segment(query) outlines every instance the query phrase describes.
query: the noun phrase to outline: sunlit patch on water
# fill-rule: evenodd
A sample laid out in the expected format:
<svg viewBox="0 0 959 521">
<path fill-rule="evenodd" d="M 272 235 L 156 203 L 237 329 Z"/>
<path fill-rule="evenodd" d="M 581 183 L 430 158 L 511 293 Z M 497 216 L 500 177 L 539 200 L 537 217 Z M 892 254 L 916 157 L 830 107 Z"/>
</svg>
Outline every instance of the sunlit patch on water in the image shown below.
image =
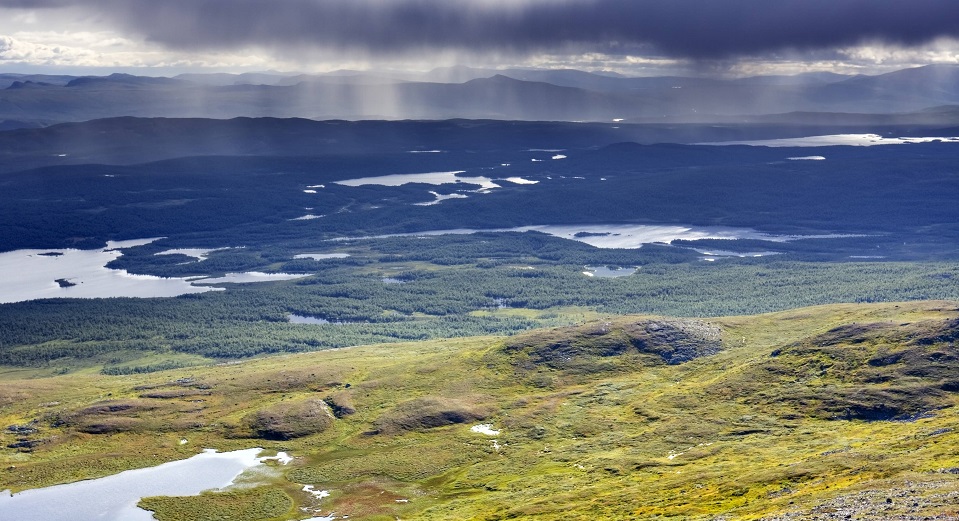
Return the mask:
<svg viewBox="0 0 959 521">
<path fill-rule="evenodd" d="M 793 235 L 774 235 L 747 228 L 667 225 L 607 224 L 588 224 L 584 225 L 538 225 L 510 228 L 482 229 L 457 229 L 435 230 L 398 234 L 336 239 L 332 241 L 397 237 L 426 237 L 438 235 L 450 235 L 505 232 L 524 232 L 535 231 L 566 239 L 579 241 L 600 248 L 611 248 L 634 249 L 646 244 L 668 244 L 675 240 L 724 239 L 754 239 L 775 242 L 786 242 L 807 239 L 824 239 L 862 237 L 864 235 L 846 234 Z"/>
<path fill-rule="evenodd" d="M 877 134 L 841 134 L 837 135 L 828 135 L 762 140 L 697 143 L 701 145 L 742 145 L 776 147 L 809 147 L 832 146 L 865 146 L 910 144 L 936 142 L 959 143 L 959 137 L 884 137 Z"/>
</svg>

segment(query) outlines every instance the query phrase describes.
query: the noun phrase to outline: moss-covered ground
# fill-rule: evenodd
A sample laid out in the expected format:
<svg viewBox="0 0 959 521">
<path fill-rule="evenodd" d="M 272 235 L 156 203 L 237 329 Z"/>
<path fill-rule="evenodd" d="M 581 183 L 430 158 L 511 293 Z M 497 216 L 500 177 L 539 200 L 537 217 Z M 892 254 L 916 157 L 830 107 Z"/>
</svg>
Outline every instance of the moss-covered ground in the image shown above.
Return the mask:
<svg viewBox="0 0 959 521">
<path fill-rule="evenodd" d="M 296 458 L 280 474 L 230 491 L 183 499 L 152 498 L 142 502 L 164 520 L 209 519 L 302 519 L 317 511 L 364 519 L 760 519 L 802 519 L 844 511 L 857 518 L 885 519 L 913 515 L 954 519 L 959 488 L 959 368 L 957 302 L 830 305 L 755 316 L 676 320 L 643 317 L 610 317 L 571 328 L 530 332 L 517 337 L 487 337 L 368 346 L 126 376 L 81 373 L 39 378 L 25 371 L 0 371 L 0 489 L 19 490 L 95 477 L 187 457 L 209 447 L 226 450 L 256 446 L 289 452 Z M 265 439 L 254 418 L 281 418 L 285 440 Z M 306 484 L 332 493 L 322 500 L 301 489 Z M 490 424 L 496 436 L 470 430 L 476 424 Z"/>
</svg>

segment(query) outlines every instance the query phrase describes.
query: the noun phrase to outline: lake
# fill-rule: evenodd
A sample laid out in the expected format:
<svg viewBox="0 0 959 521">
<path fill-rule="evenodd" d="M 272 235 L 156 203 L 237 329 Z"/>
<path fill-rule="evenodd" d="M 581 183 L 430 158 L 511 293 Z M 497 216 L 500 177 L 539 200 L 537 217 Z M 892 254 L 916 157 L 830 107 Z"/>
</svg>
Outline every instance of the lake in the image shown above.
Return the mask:
<svg viewBox="0 0 959 521">
<path fill-rule="evenodd" d="M 414 205 L 419 206 L 430 206 L 438 204 L 444 200 L 455 199 L 464 199 L 469 197 L 465 195 L 457 193 L 449 194 L 441 194 L 435 191 L 429 191 L 430 194 L 434 196 L 434 200 L 432 201 L 418 203 L 414 203 Z"/>
<path fill-rule="evenodd" d="M 216 290 L 216 288 L 193 286 L 186 278 L 170 278 L 131 274 L 125 270 L 116 270 L 105 268 L 108 263 L 123 255 L 119 249 L 147 244 L 158 239 L 146 239 L 131 241 L 110 241 L 105 249 L 91 250 L 63 249 L 39 250 L 19 250 L 0 253 L 0 273 L 17 275 L 0 277 L 0 304 L 47 298 L 163 297 L 171 297 L 191 293 L 199 293 Z"/>
<path fill-rule="evenodd" d="M 150 244 L 160 238 L 123 241 L 109 241 L 106 248 L 91 250 L 65 249 L 26 249 L 0 253 L 0 273 L 17 275 L 0 277 L 0 304 L 51 298 L 102 298 L 125 297 L 140 298 L 173 297 L 186 294 L 224 290 L 211 285 L 229 283 L 251 283 L 304 278 L 312 274 L 265 273 L 257 272 L 229 273 L 221 277 L 161 277 L 149 275 L 132 274 L 127 271 L 107 268 L 107 264 L 123 255 L 121 249 Z M 156 255 L 181 254 L 198 260 L 190 262 L 202 262 L 209 253 L 230 248 L 185 248 L 163 251 Z M 349 254 L 302 254 L 295 258 L 333 259 L 346 258 Z"/>
<path fill-rule="evenodd" d="M 260 447 L 221 453 L 209 449 L 188 459 L 166 463 L 155 467 L 127 471 L 108 477 L 20 492 L 11 496 L 7 493 L 0 494 L 0 511 L 3 520 L 32 521 L 78 521 L 88 520 L 117 521 L 153 521 L 153 514 L 136 506 L 141 498 L 153 496 L 183 496 L 196 495 L 203 491 L 223 488 L 233 483 L 244 471 L 261 465 L 270 458 L 260 457 Z M 281 453 L 281 462 L 289 460 Z"/>
<path fill-rule="evenodd" d="M 530 185 L 535 184 L 539 182 L 516 176 L 498 179 L 483 176 L 459 177 L 466 171 L 449 171 L 447 172 L 438 172 L 407 174 L 397 174 L 351 179 L 335 182 L 341 185 L 355 187 L 367 185 L 375 185 L 395 187 L 413 183 L 436 185 L 476 185 L 477 189 L 464 189 L 456 190 L 457 192 L 480 193 L 486 193 L 494 189 L 503 188 L 498 182 L 505 181 L 515 185 Z M 435 191 L 428 192 L 435 198 L 431 201 L 426 201 L 414 204 L 420 206 L 431 206 L 446 200 L 468 198 L 463 193 L 441 194 Z"/>
<path fill-rule="evenodd" d="M 415 183 L 436 185 L 453 184 L 457 183 L 478 185 L 482 191 L 501 187 L 487 177 L 457 177 L 466 171 L 450 171 L 446 172 L 418 173 L 412 174 L 397 174 L 336 181 L 336 184 L 355 187 L 366 185 L 399 186 Z"/>
</svg>

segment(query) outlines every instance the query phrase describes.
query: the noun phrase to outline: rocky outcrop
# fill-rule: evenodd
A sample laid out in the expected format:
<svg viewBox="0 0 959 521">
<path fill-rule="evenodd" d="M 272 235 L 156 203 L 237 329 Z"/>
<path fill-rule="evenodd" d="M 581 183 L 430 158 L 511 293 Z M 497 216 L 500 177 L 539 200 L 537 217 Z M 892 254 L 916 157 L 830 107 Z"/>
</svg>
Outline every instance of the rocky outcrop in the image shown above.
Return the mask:
<svg viewBox="0 0 959 521">
<path fill-rule="evenodd" d="M 527 358 L 532 364 L 561 369 L 575 364 L 579 359 L 613 357 L 629 354 L 645 355 L 645 359 L 650 363 L 680 364 L 700 357 L 715 354 L 722 350 L 722 332 L 719 327 L 700 320 L 656 318 L 635 319 L 628 316 L 605 321 L 529 333 L 510 339 L 503 348 L 507 353 Z"/>
<path fill-rule="evenodd" d="M 462 400 L 439 397 L 426 397 L 401 403 L 383 415 L 374 422 L 376 433 L 393 434 L 409 431 L 420 431 L 448 425 L 465 423 L 484 419 L 489 416 L 489 410 L 484 407 Z"/>
<path fill-rule="evenodd" d="M 254 437 L 272 440 L 287 440 L 306 436 L 322 432 L 332 426 L 335 420 L 334 415 L 327 404 L 323 400 L 316 398 L 309 398 L 300 400 L 281 402 L 253 413 L 245 419 Z"/>
</svg>

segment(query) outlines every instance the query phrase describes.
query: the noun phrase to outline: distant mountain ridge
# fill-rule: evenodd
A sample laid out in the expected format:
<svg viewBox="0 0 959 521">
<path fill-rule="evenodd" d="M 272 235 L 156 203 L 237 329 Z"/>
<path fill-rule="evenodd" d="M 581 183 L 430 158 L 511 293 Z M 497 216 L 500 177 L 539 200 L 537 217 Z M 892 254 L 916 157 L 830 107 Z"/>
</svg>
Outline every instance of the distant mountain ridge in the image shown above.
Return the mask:
<svg viewBox="0 0 959 521">
<path fill-rule="evenodd" d="M 728 79 L 677 77 L 626 77 L 573 70 L 492 70 L 461 68 L 439 69 L 423 74 L 373 73 L 345 71 L 323 75 L 243 74 L 192 74 L 169 78 L 117 74 L 84 77 L 0 74 L 0 120 L 20 121 L 27 124 L 89 120 L 121 116 L 229 118 L 238 117 L 300 117 L 314 119 L 450 119 L 455 118 L 550 121 L 682 121 L 708 123 L 773 114 L 804 112 L 888 114 L 915 112 L 934 107 L 959 104 L 959 66 L 933 65 L 873 76 L 847 76 L 825 73 Z"/>
<path fill-rule="evenodd" d="M 959 106 L 946 106 L 916 113 L 892 115 L 824 113 L 792 113 L 731 119 L 717 124 L 677 123 L 585 123 L 451 119 L 439 121 L 375 121 L 313 120 L 302 118 L 158 118 L 120 117 L 46 125 L 17 120 L 0 121 L 0 173 L 38 167 L 83 164 L 134 164 L 177 157 L 250 155 L 289 156 L 365 153 L 374 142 L 379 153 L 404 153 L 415 149 L 448 150 L 596 149 L 622 143 L 694 143 L 782 138 L 829 134 L 858 133 L 907 136 L 955 136 L 959 125 Z M 240 86 L 236 89 L 257 89 L 261 87 Z"/>
</svg>

